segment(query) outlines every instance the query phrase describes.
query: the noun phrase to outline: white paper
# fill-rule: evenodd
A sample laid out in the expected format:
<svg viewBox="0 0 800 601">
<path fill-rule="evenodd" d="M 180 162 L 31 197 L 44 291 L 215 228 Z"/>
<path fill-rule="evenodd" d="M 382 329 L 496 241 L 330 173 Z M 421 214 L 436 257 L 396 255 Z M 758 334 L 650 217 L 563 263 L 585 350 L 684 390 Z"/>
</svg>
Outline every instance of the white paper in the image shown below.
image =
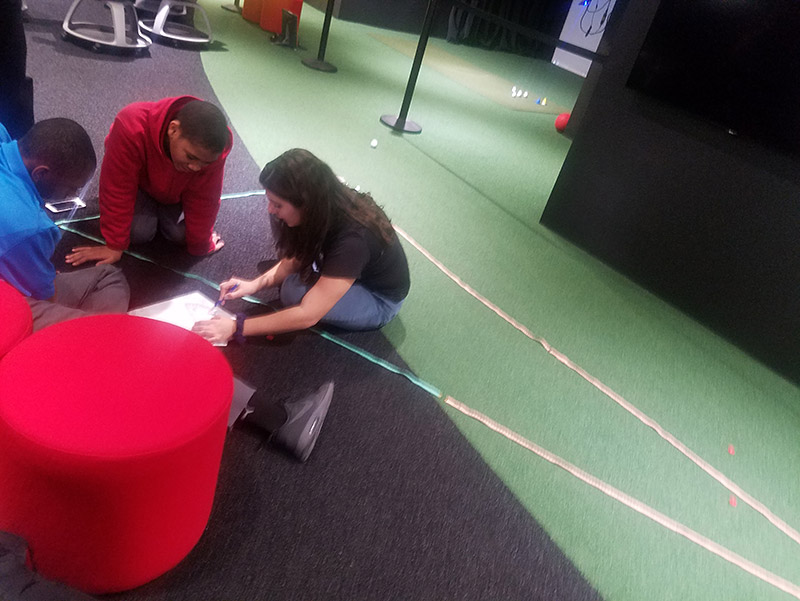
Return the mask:
<svg viewBox="0 0 800 601">
<path fill-rule="evenodd" d="M 173 324 L 187 330 L 191 330 L 192 326 L 197 322 L 211 319 L 215 314 L 232 319 L 236 319 L 233 315 L 221 307 L 214 307 L 215 301 L 196 291 L 191 293 L 180 296 L 130 311 L 128 314 L 152 319 Z M 226 346 L 226 342 L 213 344 L 217 346 Z"/>
</svg>

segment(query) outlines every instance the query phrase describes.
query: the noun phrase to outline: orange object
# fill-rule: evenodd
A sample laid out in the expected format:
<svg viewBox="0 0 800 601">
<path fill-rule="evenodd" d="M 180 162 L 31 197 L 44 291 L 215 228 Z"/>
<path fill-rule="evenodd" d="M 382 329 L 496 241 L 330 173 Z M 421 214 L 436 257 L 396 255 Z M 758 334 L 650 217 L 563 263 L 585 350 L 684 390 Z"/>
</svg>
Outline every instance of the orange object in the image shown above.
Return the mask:
<svg viewBox="0 0 800 601">
<path fill-rule="evenodd" d="M 254 23 L 259 23 L 261 18 L 262 8 L 264 3 L 263 0 L 245 0 L 242 9 L 242 16 L 244 19 Z"/>
<path fill-rule="evenodd" d="M 284 9 L 289 11 L 296 15 L 299 23 L 300 16 L 303 5 L 303 0 L 263 0 L 260 18 L 260 27 L 265 30 L 279 35 L 282 31 L 282 12 Z"/>
</svg>

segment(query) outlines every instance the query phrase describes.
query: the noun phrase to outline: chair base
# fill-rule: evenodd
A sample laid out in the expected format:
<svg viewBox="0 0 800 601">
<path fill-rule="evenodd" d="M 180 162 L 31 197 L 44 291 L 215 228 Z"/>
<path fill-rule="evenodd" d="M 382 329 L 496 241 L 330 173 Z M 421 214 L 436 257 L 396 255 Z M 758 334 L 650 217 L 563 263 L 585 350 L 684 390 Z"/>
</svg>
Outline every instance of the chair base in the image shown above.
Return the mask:
<svg viewBox="0 0 800 601">
<path fill-rule="evenodd" d="M 113 28 L 100 26 L 92 24 L 77 24 L 79 27 L 74 27 L 70 30 L 63 30 L 61 35 L 63 39 L 71 41 L 95 51 L 108 50 L 114 50 L 122 52 L 143 52 L 152 44 L 152 40 L 143 34 L 139 40 L 121 45 L 115 40 Z"/>
<path fill-rule="evenodd" d="M 104 5 L 111 11 L 111 20 L 109 24 L 86 22 L 77 22 L 72 19 L 77 8 L 85 0 L 75 0 L 68 11 L 62 24 L 62 38 L 81 43 L 90 47 L 94 50 L 113 49 L 132 51 L 143 51 L 152 44 L 152 40 L 140 32 L 135 9 L 131 5 L 115 0 L 107 0 Z"/>
<path fill-rule="evenodd" d="M 139 26 L 158 42 L 175 45 L 196 46 L 204 47 L 212 42 L 211 27 L 205 10 L 195 2 L 188 2 L 181 0 L 162 0 L 154 19 L 139 19 Z M 188 24 L 174 21 L 169 18 L 171 14 L 176 8 L 187 12 L 192 9 L 204 18 L 206 29 L 202 30 Z"/>
<path fill-rule="evenodd" d="M 148 36 L 158 43 L 175 45 L 176 46 L 184 45 L 191 46 L 205 46 L 211 43 L 211 36 L 193 27 L 187 25 L 172 23 L 168 24 L 168 31 L 163 29 L 159 32 L 156 31 L 154 20 L 150 20 L 144 19 L 139 22 L 141 28 L 147 32 Z"/>
</svg>

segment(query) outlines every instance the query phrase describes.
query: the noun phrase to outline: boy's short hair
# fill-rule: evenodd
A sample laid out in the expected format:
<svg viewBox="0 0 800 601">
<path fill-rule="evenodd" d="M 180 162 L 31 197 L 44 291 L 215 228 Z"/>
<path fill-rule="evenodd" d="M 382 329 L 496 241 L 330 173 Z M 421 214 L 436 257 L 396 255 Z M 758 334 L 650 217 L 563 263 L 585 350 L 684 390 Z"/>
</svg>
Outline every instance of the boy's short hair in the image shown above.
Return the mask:
<svg viewBox="0 0 800 601">
<path fill-rule="evenodd" d="M 181 135 L 196 144 L 214 153 L 221 153 L 227 148 L 230 138 L 230 134 L 225 116 L 219 108 L 210 102 L 199 100 L 191 100 L 181 107 L 173 119 L 180 122 Z"/>
<path fill-rule="evenodd" d="M 97 165 L 97 158 L 91 139 L 83 127 L 75 121 L 65 118 L 52 118 L 40 121 L 34 124 L 23 137 L 18 140 L 18 145 L 21 155 L 26 158 L 35 160 L 46 165 L 58 175 L 68 177 L 80 175 L 95 169 Z"/>
</svg>

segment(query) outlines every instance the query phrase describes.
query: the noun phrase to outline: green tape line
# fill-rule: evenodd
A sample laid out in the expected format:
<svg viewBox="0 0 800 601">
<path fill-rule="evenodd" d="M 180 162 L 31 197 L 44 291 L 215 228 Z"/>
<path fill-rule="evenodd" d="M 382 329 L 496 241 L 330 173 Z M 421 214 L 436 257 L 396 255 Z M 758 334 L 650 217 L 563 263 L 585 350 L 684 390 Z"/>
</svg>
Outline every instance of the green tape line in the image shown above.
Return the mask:
<svg viewBox="0 0 800 601">
<path fill-rule="evenodd" d="M 311 328 L 311 330 L 324 338 L 341 346 L 383 368 L 394 373 L 405 377 L 414 384 L 424 390 L 438 399 L 442 399 L 444 395 L 439 389 L 421 379 L 412 373 L 399 367 L 376 356 L 361 348 L 351 344 L 325 331 L 319 330 L 316 328 Z"/>
<path fill-rule="evenodd" d="M 74 219 L 65 219 L 54 221 L 55 225 L 60 226 L 67 224 L 82 222 L 98 219 L 100 215 L 96 215 L 87 217 Z"/>
<path fill-rule="evenodd" d="M 219 199 L 223 200 L 264 195 L 266 191 L 262 190 L 252 190 L 247 192 L 235 193 L 222 194 Z M 66 219 L 58 220 L 54 222 L 57 226 L 88 221 L 98 219 L 100 215 L 94 215 L 86 217 L 73 219 Z"/>
<path fill-rule="evenodd" d="M 143 255 L 125 249 L 124 253 L 135 258 L 152 264 L 168 270 L 181 276 L 199 281 L 219 291 L 219 285 L 207 279 L 192 273 L 184 272 L 168 267 L 159 264 L 155 261 Z M 67 224 L 63 223 L 58 226 L 64 230 L 81 236 L 100 244 L 105 244 L 104 240 L 70 227 Z"/>
<path fill-rule="evenodd" d="M 418 377 L 412 373 L 376 356 L 369 352 L 345 341 L 325 331 L 315 328 L 310 328 L 310 330 L 325 339 L 338 345 L 391 372 L 404 377 L 417 386 L 440 400 L 444 397 L 443 393 L 437 388 Z M 201 276 L 161 265 L 153 260 L 141 254 L 127 250 L 123 253 L 135 258 L 152 264 L 187 278 L 196 280 L 218 291 L 219 285 Z M 104 244 L 103 240 L 91 235 L 69 227 L 68 223 L 74 223 L 75 221 L 56 223 L 61 229 L 81 236 L 100 244 Z M 275 310 L 259 299 L 246 295 L 243 300 Z M 76 221 L 85 221 L 93 218 L 84 218 Z"/>
</svg>

